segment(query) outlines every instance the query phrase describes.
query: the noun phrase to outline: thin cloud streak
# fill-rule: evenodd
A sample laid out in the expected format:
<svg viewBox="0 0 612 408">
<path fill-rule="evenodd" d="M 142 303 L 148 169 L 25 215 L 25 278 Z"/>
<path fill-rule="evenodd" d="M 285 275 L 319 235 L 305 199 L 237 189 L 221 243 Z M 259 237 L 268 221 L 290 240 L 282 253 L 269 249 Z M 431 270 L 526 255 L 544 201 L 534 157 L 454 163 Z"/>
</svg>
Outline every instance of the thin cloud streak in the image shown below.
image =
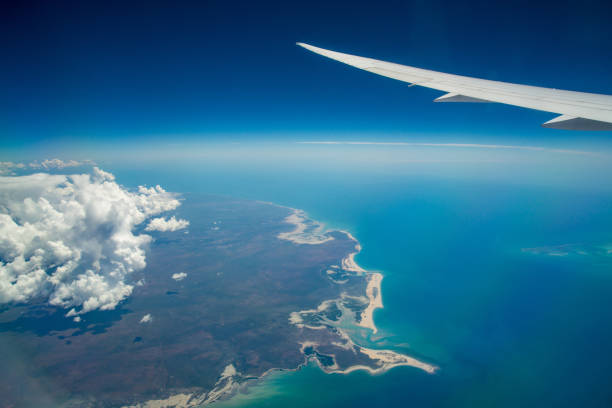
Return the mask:
<svg viewBox="0 0 612 408">
<path fill-rule="evenodd" d="M 358 141 L 301 141 L 296 144 L 329 145 L 368 145 L 391 146 L 433 147 L 470 148 L 491 149 L 522 150 L 548 152 L 555 153 L 580 155 L 593 156 L 604 156 L 603 154 L 595 152 L 567 149 L 559 149 L 536 146 L 512 145 L 479 144 L 461 143 L 428 143 L 406 142 L 380 142 Z"/>
</svg>

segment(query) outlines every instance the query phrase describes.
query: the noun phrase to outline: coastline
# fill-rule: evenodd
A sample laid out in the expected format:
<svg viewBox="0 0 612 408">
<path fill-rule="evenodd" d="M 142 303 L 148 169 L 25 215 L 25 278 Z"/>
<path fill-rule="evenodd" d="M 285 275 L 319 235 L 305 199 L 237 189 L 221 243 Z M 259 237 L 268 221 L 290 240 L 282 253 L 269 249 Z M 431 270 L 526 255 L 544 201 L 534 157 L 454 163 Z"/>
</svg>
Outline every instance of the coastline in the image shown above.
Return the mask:
<svg viewBox="0 0 612 408">
<path fill-rule="evenodd" d="M 184 390 L 166 398 L 154 399 L 124 406 L 124 408 L 159 408 L 169 406 L 185 408 L 207 405 L 217 401 L 229 399 L 254 381 L 260 381 L 273 372 L 291 372 L 299 370 L 310 363 L 315 363 L 324 373 L 345 375 L 358 371 L 364 371 L 372 375 L 382 374 L 395 367 L 408 366 L 419 369 L 429 374 L 434 374 L 439 368 L 435 366 L 392 350 L 368 348 L 357 344 L 344 326 L 369 330 L 373 335 L 378 332 L 373 316 L 376 309 L 383 308 L 381 286 L 383 273 L 367 271 L 356 263 L 355 257 L 362 249 L 360 243 L 350 232 L 343 230 L 325 230 L 324 224 L 308 218 L 305 211 L 272 203 L 259 201 L 260 203 L 290 210 L 290 214 L 284 218 L 284 222 L 294 226 L 293 230 L 277 233 L 276 238 L 298 245 L 320 245 L 336 239 L 331 233 L 341 233 L 354 243 L 354 249 L 338 261 L 340 265 L 329 265 L 329 272 L 340 273 L 348 276 L 348 279 L 360 279 L 365 283 L 365 294 L 349 294 L 339 289 L 339 297 L 325 300 L 313 308 L 290 313 L 288 320 L 290 324 L 303 331 L 305 339 L 299 345 L 304 358 L 302 363 L 290 368 L 270 368 L 258 375 L 244 375 L 237 371 L 233 364 L 228 364 L 218 378 L 213 388 L 207 391 Z M 340 310 L 342 321 L 329 318 L 331 310 Z M 353 357 L 353 364 L 344 364 L 340 362 L 347 354 Z M 359 304 L 359 313 L 346 306 L 346 302 Z M 307 340 L 315 332 L 324 342 Z M 337 285 L 345 284 L 346 280 L 336 280 L 329 276 L 330 281 Z M 330 347 L 336 352 L 329 352 Z"/>
<path fill-rule="evenodd" d="M 355 371 L 363 370 L 373 374 L 381 374 L 392 368 L 400 366 L 411 366 L 422 370 L 430 374 L 436 373 L 439 367 L 391 350 L 382 350 L 363 347 L 355 344 L 347 332 L 325 316 L 325 312 L 333 305 L 343 310 L 342 298 L 355 298 L 341 292 L 341 299 L 328 299 L 319 304 L 316 309 L 310 309 L 290 313 L 289 322 L 302 329 L 319 330 L 324 330 L 332 327 L 346 343 L 333 343 L 338 347 L 365 355 L 376 364 L 376 368 L 362 364 L 353 365 L 343 369 L 339 368 L 335 362 L 335 355 L 329 355 L 335 363 L 330 366 L 325 366 L 319 360 L 315 359 L 320 368 L 327 373 L 348 374 Z M 359 315 L 359 319 L 353 322 L 356 326 L 370 330 L 375 335 L 378 331 L 374 319 L 374 310 L 383 308 L 381 287 L 383 276 L 381 272 L 369 272 L 356 263 L 355 258 L 362 248 L 359 242 L 350 232 L 343 230 L 323 231 L 323 224 L 307 218 L 306 213 L 302 210 L 283 206 L 293 212 L 285 218 L 285 222 L 296 225 L 289 235 L 285 233 L 278 234 L 278 238 L 287 240 L 297 244 L 307 243 L 312 245 L 315 240 L 308 236 L 307 224 L 311 223 L 317 226 L 315 230 L 320 244 L 334 238 L 328 236 L 327 239 L 319 239 L 326 234 L 336 231 L 344 234 L 355 243 L 354 250 L 341 260 L 340 270 L 351 273 L 355 276 L 364 276 L 367 282 L 366 291 L 367 305 Z M 309 341 L 302 343 L 301 350 L 304 354 L 305 348 L 310 347 L 315 351 L 318 344 Z M 309 319 L 323 323 L 318 325 L 309 324 L 305 321 Z M 306 356 L 307 361 L 313 357 Z M 339 268 L 332 265 L 331 268 Z"/>
<path fill-rule="evenodd" d="M 368 272 L 359 266 L 356 262 L 354 258 L 362 249 L 360 244 L 356 238 L 349 232 L 344 230 L 338 231 L 343 233 L 351 240 L 355 242 L 355 252 L 350 253 L 349 255 L 342 260 L 342 268 L 346 270 L 354 272 L 360 274 L 364 274 Z"/>
<path fill-rule="evenodd" d="M 307 217 L 304 211 L 291 208 L 292 212 L 290 215 L 285 218 L 285 222 L 291 224 L 295 225 L 294 230 L 286 232 L 279 233 L 277 237 L 280 239 L 287 240 L 299 244 L 318 245 L 333 240 L 334 238 L 325 234 L 324 225 Z M 285 209 L 289 207 L 281 207 Z"/>
<path fill-rule="evenodd" d="M 382 273 L 371 273 L 368 277 L 368 284 L 366 290 L 366 294 L 369 300 L 369 303 L 365 310 L 362 312 L 359 326 L 366 328 L 371 329 L 373 334 L 376 334 L 378 330 L 374 322 L 373 316 L 375 309 L 383 309 L 381 290 L 381 285 L 383 277 Z"/>
</svg>

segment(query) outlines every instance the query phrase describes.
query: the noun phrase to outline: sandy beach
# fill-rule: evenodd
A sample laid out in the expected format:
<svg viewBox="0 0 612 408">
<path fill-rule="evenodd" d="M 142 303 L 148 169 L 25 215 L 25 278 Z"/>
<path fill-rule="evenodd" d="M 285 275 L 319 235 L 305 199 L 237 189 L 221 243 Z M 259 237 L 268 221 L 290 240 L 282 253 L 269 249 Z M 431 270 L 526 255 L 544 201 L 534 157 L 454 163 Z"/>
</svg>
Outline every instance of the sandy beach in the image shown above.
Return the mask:
<svg viewBox="0 0 612 408">
<path fill-rule="evenodd" d="M 304 211 L 291 208 L 292 212 L 290 215 L 285 218 L 285 222 L 295 225 L 295 227 L 292 231 L 279 233 L 277 238 L 299 244 L 318 245 L 334 239 L 333 237 L 325 233 L 323 224 L 312 220 L 308 219 Z"/>
<path fill-rule="evenodd" d="M 121 408 L 164 408 L 168 407 L 181 408 L 188 408 L 211 404 L 221 399 L 229 396 L 236 392 L 238 385 L 234 379 L 241 376 L 232 364 L 228 364 L 224 369 L 216 383 L 213 389 L 206 393 L 193 393 L 189 394 L 185 393 L 177 394 L 164 399 L 149 400 L 135 405 L 124 406 Z M 266 372 L 261 377 L 265 376 Z"/>
<path fill-rule="evenodd" d="M 373 317 L 374 309 L 383 308 L 381 290 L 381 284 L 383 277 L 381 273 L 371 273 L 368 277 L 368 282 L 366 290 L 366 294 L 369 300 L 369 303 L 365 310 L 361 313 L 361 318 L 358 324 L 362 327 L 371 329 L 374 335 L 378 330 L 374 323 Z"/>
<path fill-rule="evenodd" d="M 350 313 L 342 304 L 347 298 L 356 299 L 368 305 L 359 313 L 359 319 L 355 318 L 353 324 L 371 330 L 373 335 L 378 332 L 373 316 L 376 309 L 383 308 L 381 286 L 383 275 L 377 272 L 368 272 L 355 262 L 355 257 L 362 249 L 356 238 L 347 231 L 341 231 L 355 244 L 354 251 L 341 260 L 340 269 L 363 277 L 367 282 L 365 296 L 350 296 L 343 292 L 339 298 L 324 301 L 315 308 L 290 313 L 288 319 L 291 324 L 303 330 L 320 330 L 333 329 L 340 338 L 331 344 L 341 349 L 364 355 L 372 361 L 371 365 L 359 364 L 341 368 L 336 361 L 335 354 L 329 354 L 334 363 L 325 365 L 316 357 L 306 353 L 306 347 L 316 350 L 319 345 L 315 342 L 306 340 L 300 343 L 300 350 L 304 355 L 304 363 L 292 369 L 269 369 L 256 379 L 260 379 L 275 371 L 295 371 L 312 360 L 326 373 L 348 374 L 355 371 L 364 370 L 371 374 L 381 374 L 395 367 L 402 366 L 411 366 L 432 374 L 437 371 L 438 367 L 394 351 L 373 349 L 357 345 L 349 335 L 336 321 L 328 319 L 325 314 L 333 306 Z M 225 367 L 213 389 L 206 393 L 181 393 L 165 399 L 152 400 L 128 407 L 130 408 L 157 408 L 172 406 L 185 408 L 206 405 L 230 396 L 238 390 L 241 376 L 231 363 Z M 303 211 L 291 208 L 292 212 L 284 221 L 295 226 L 292 231 L 279 233 L 277 238 L 298 244 L 317 245 L 334 239 L 324 229 L 323 224 L 309 219 Z M 339 268 L 333 265 L 329 268 Z M 308 324 L 311 320 L 315 324 Z"/>
<path fill-rule="evenodd" d="M 364 365 L 354 365 L 343 370 L 332 368 L 327 368 L 319 363 L 319 365 L 324 371 L 329 373 L 348 374 L 356 371 L 363 370 L 368 372 L 371 374 L 381 374 L 395 367 L 402 366 L 411 366 L 422 370 L 430 374 L 435 373 L 438 367 L 423 362 L 411 357 L 388 350 L 377 350 L 360 347 L 358 347 L 359 351 L 360 352 L 367 355 L 373 360 L 377 362 L 378 367 L 374 368 Z"/>
</svg>

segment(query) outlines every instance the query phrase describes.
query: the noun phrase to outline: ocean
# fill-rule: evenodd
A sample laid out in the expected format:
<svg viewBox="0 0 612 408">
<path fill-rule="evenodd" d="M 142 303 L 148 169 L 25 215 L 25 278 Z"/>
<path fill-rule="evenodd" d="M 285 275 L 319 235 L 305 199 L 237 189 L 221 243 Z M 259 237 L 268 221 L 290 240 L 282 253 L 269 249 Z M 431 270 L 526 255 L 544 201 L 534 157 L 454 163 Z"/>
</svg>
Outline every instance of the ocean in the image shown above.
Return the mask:
<svg viewBox="0 0 612 408">
<path fill-rule="evenodd" d="M 583 161 L 573 167 L 573 160 L 551 162 L 560 172 L 539 163 L 513 175 L 506 173 L 521 164 L 487 163 L 465 169 L 461 162 L 441 165 L 416 163 L 387 165 L 344 162 L 339 157 L 326 158 L 307 166 L 259 161 L 229 160 L 125 164 L 109 162 L 105 169 L 112 171 L 123 185 L 160 184 L 170 191 L 211 193 L 272 202 L 304 210 L 312 218 L 331 228 L 350 231 L 363 246 L 355 261 L 365 269 L 383 273 L 382 296 L 384 307 L 373 315 L 379 331 L 362 345 L 397 350 L 441 367 L 433 376 L 412 367 L 397 367 L 380 376 L 358 371 L 347 375 L 326 374 L 313 364 L 295 372 L 276 372 L 252 384 L 241 393 L 217 406 L 295 407 L 330 406 L 370 407 L 411 406 L 453 407 L 578 406 L 606 407 L 612 405 L 612 354 L 609 349 L 612 338 L 612 185 L 594 182 Z M 527 179 L 525 174 L 539 169 L 544 172 Z M 563 173 L 574 175 L 563 183 Z"/>
</svg>

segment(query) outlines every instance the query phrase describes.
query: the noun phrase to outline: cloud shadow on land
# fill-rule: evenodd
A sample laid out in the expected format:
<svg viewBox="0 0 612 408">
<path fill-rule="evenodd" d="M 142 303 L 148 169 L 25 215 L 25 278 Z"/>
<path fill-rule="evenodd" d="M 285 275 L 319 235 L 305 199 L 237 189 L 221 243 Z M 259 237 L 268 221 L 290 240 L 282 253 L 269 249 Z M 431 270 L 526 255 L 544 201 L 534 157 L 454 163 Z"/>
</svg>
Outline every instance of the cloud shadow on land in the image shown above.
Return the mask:
<svg viewBox="0 0 612 408">
<path fill-rule="evenodd" d="M 9 332 L 30 332 L 40 336 L 52 335 L 69 330 L 76 330 L 68 336 L 72 337 L 82 335 L 86 333 L 97 334 L 103 333 L 112 325 L 117 321 L 121 320 L 122 316 L 131 312 L 130 310 L 120 306 L 113 310 L 102 311 L 96 310 L 83 315 L 83 320 L 76 322 L 65 316 L 65 309 L 41 304 L 42 305 L 23 306 L 21 311 L 19 317 L 13 320 L 0 323 L 0 333 Z M 5 311 L 0 311 L 0 318 L 2 318 Z"/>
</svg>

